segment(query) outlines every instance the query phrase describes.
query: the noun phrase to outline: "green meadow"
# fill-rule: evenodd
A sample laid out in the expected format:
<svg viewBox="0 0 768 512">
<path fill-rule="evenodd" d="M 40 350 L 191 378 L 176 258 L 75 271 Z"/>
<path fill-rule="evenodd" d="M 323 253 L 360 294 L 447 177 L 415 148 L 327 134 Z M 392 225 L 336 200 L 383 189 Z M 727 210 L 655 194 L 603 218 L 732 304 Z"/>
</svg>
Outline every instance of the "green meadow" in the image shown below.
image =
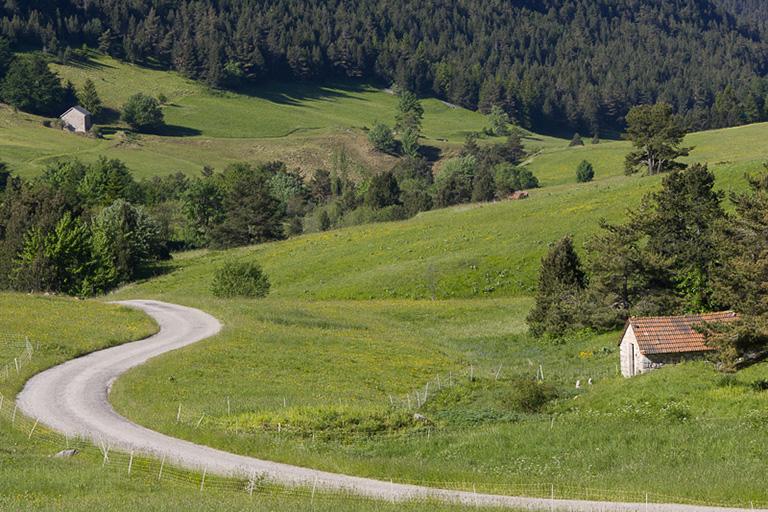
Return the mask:
<svg viewBox="0 0 768 512">
<path fill-rule="evenodd" d="M 624 176 L 622 163 L 630 143 L 612 140 L 570 149 L 567 140 L 528 134 L 529 165 L 543 185 L 526 200 L 467 205 L 426 212 L 406 221 L 358 226 L 228 251 L 196 251 L 177 254 L 151 279 L 124 287 L 104 300 L 157 299 L 198 307 L 218 317 L 225 326 L 221 334 L 133 370 L 115 383 L 110 399 L 118 410 L 140 424 L 172 435 L 235 452 L 332 471 L 467 490 L 538 494 L 554 485 L 563 496 L 606 499 L 705 502 L 741 505 L 768 503 L 765 485 L 768 363 L 725 377 L 703 361 L 672 367 L 629 381 L 617 376 L 619 334 L 581 334 L 559 342 L 531 338 L 524 323 L 537 281 L 538 264 L 550 243 L 569 233 L 580 246 L 602 219 L 618 221 L 660 183 L 661 177 Z M 176 75 L 96 57 L 84 65 L 54 66 L 60 75 L 78 85 L 90 76 L 109 110 L 116 110 L 135 91 L 168 96 L 166 132 L 134 138 L 114 118 L 105 123 L 105 139 L 88 139 L 43 127 L 41 117 L 0 109 L 0 149 L 4 161 L 23 176 L 39 172 L 52 158 L 121 158 L 141 177 L 177 171 L 196 173 L 205 165 L 221 167 L 231 162 L 280 159 L 308 171 L 328 164 L 343 153 L 365 172 L 387 168 L 395 161 L 368 149 L 364 128 L 376 121 L 392 122 L 395 97 L 366 84 L 265 83 L 239 93 L 214 91 Z M 419 510 L 420 504 L 402 506 L 333 497 L 278 494 L 251 499 L 241 494 L 214 490 L 200 496 L 184 484 L 160 484 L 139 475 L 129 477 L 100 467 L 97 452 L 62 461 L 50 459 L 52 448 L 1 420 L 0 508 L 19 510 L 134 510 L 249 508 L 257 510 Z M 92 350 L 145 336 L 157 327 L 141 314 L 99 302 L 0 294 L 1 331 L 29 336 L 37 348 L 31 364 L 0 385 L 3 396 L 13 396 L 33 372 Z M 708 162 L 724 192 L 743 190 L 745 173 L 757 171 L 768 158 L 768 124 L 689 134 L 685 144 L 695 147 L 687 162 Z M 443 157 L 455 154 L 467 134 L 487 125 L 482 115 L 426 99 L 423 142 L 441 149 Z M 229 259 L 254 260 L 262 264 L 272 283 L 272 293 L 263 300 L 215 299 L 209 289 L 214 270 Z M 0 379 L 20 346 L 17 338 L 0 343 Z M 575 184 L 575 170 L 580 160 L 589 160 L 597 171 L 593 183 Z"/>
<path fill-rule="evenodd" d="M 564 145 L 542 148 L 529 164 L 545 184 L 527 200 L 471 205 L 423 213 L 408 221 L 355 227 L 228 251 L 198 251 L 177 255 L 161 276 L 120 290 L 110 298 L 154 298 L 199 307 L 219 317 L 226 327 L 220 335 L 131 371 L 116 383 L 111 399 L 119 411 L 151 428 L 223 449 L 299 465 L 399 481 L 510 493 L 552 484 L 572 497 L 592 497 L 663 501 L 686 500 L 746 505 L 768 501 L 761 475 L 765 472 L 766 394 L 761 384 L 768 376 L 767 363 L 726 378 L 702 361 L 665 369 L 630 381 L 617 376 L 619 334 L 581 335 L 559 342 L 532 339 L 523 323 L 535 287 L 539 260 L 551 242 L 572 233 L 580 245 L 602 219 L 617 221 L 661 182 L 659 177 L 624 176 L 621 164 L 628 145 L 621 142 L 567 149 Z M 768 155 L 760 141 L 768 126 L 759 125 L 690 135 L 689 140 L 696 148 L 688 160 L 708 162 L 724 192 L 742 190 L 745 173 L 758 170 Z M 220 300 L 209 293 L 213 271 L 227 259 L 255 260 L 261 263 L 272 281 L 272 294 L 263 300 Z M 596 164 L 595 182 L 576 185 L 573 172 L 584 157 Z M 530 383 L 543 373 L 543 382 L 531 388 Z"/>
<path fill-rule="evenodd" d="M 165 468 L 166 478 L 157 482 L 157 463 L 135 461 L 131 475 L 127 474 L 127 456 L 111 455 L 111 464 L 104 467 L 98 450 L 75 440 L 67 440 L 46 430 L 18 414 L 13 418 L 11 400 L 30 376 L 46 368 L 92 351 L 148 336 L 158 330 L 153 321 L 135 310 L 91 301 L 2 293 L 0 299 L 0 393 L 4 402 L 0 409 L 0 510 L 27 511 L 86 511 L 96 509 L 111 512 L 140 510 L 155 511 L 273 510 L 370 511 L 430 510 L 449 512 L 460 508 L 433 503 L 413 503 L 395 504 L 366 500 L 359 497 L 318 493 L 313 497 L 309 489 L 264 488 L 249 496 L 238 482 L 227 482 L 209 475 L 207 488 L 200 492 L 200 475 Z M 18 374 L 12 361 L 25 351 L 27 336 L 33 348 L 31 360 L 22 363 Z M 83 451 L 71 458 L 52 458 L 52 454 L 69 446 L 79 446 Z M 6 379 L 4 368 L 10 361 L 11 371 Z"/>
<path fill-rule="evenodd" d="M 367 143 L 364 131 L 378 121 L 393 124 L 397 98 L 380 87 L 354 82 L 323 85 L 301 82 L 266 82 L 235 92 L 213 90 L 173 73 L 126 64 L 104 56 L 94 55 L 89 61 L 65 66 L 51 65 L 58 74 L 78 87 L 88 78 L 93 79 L 107 112 L 98 122 L 105 136 L 99 140 L 82 137 L 42 126 L 43 118 L 0 108 L 0 149 L 6 162 L 19 174 L 35 174 L 53 159 L 71 157 L 89 160 L 102 156 L 124 160 L 139 177 L 175 172 L 198 173 L 204 165 L 220 168 L 232 162 L 282 160 L 290 166 L 309 171 L 323 167 L 328 168 L 341 152 L 362 168 L 376 171 L 391 166 L 395 159 L 373 151 Z M 460 145 L 468 133 L 480 131 L 489 124 L 484 115 L 447 104 L 432 98 L 423 99 L 424 110 L 423 143 L 447 154 Z M 127 136 L 117 114 L 126 100 L 137 92 L 167 96 L 168 102 L 164 109 L 167 126 L 160 134 Z M 554 139 L 545 136 L 537 145 L 552 143 Z"/>
</svg>

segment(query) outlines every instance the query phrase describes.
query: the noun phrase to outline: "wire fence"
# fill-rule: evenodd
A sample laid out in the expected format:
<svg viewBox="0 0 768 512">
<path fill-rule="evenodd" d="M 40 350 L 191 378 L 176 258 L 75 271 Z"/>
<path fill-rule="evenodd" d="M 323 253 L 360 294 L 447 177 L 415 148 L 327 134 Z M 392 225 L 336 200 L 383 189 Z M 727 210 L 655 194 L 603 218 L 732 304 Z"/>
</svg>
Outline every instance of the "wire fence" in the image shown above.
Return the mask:
<svg viewBox="0 0 768 512">
<path fill-rule="evenodd" d="M 576 389 L 585 388 L 594 384 L 601 380 L 620 376 L 620 368 L 598 367 L 588 368 L 584 367 L 567 369 L 559 368 L 550 372 L 543 363 L 537 363 L 529 362 L 528 367 L 506 367 L 502 364 L 493 368 L 482 368 L 472 365 L 458 371 L 437 375 L 418 388 L 404 395 L 388 395 L 390 405 L 411 411 L 422 407 L 434 393 L 461 383 L 470 382 L 483 378 L 489 378 L 497 381 L 510 378 L 540 382 L 549 382 L 564 386 L 572 386 Z"/>
<path fill-rule="evenodd" d="M 0 420 L 50 452 L 42 456 L 69 456 L 82 453 L 100 460 L 103 468 L 129 478 L 143 478 L 147 481 L 179 485 L 196 492 L 231 492 L 264 497 L 291 497 L 311 500 L 349 500 L 372 501 L 368 497 L 338 488 L 338 483 L 318 479 L 299 486 L 287 486 L 255 472 L 245 476 L 224 476 L 209 472 L 207 468 L 182 468 L 150 454 L 117 450 L 103 441 L 64 435 L 48 428 L 35 419 L 24 416 L 19 410 L 16 401 L 0 393 Z M 564 483 L 518 483 L 412 480 L 401 478 L 382 479 L 393 484 L 418 485 L 435 489 L 536 498 L 549 501 L 553 510 L 558 510 L 558 499 L 597 501 L 612 501 L 641 504 L 673 503 L 697 506 L 732 507 L 756 510 L 768 509 L 768 501 L 736 499 L 727 503 L 659 493 L 631 490 L 595 488 Z M 11 354 L 14 360 L 5 362 L 0 374 L 0 383 L 14 373 L 20 374 L 22 368 L 31 362 L 35 352 L 34 345 L 27 337 L 0 335 L 0 348 L 3 354 Z M 409 432 L 367 433 L 352 434 L 353 438 L 382 439 L 398 438 L 403 439 L 415 438 L 426 439 L 442 435 L 462 435 L 462 431 L 455 429 L 444 431 L 431 427 Z M 455 385 L 454 379 L 474 379 L 476 369 L 471 367 L 465 371 L 430 380 L 435 389 Z M 320 440 L 329 439 L 311 431 L 296 432 L 288 429 L 271 433 L 281 436 L 298 435 Z M 191 425 L 196 414 L 178 407 L 177 421 Z M 411 399 L 416 400 L 416 394 L 421 393 L 419 401 L 423 404 L 429 397 L 429 384 L 422 390 L 414 391 Z M 334 439 L 334 434 L 349 440 L 351 432 L 332 432 L 322 431 L 322 435 Z M 549 418 L 529 418 L 522 420 L 555 423 L 556 416 Z M 546 375 L 542 368 L 537 368 L 535 379 L 545 381 Z M 195 428 L 200 428 L 205 417 L 204 412 L 195 422 Z M 477 428 L 465 432 L 476 434 Z M 492 375 L 500 379 L 498 370 Z M 228 413 L 231 404 L 227 398 Z M 714 420 L 727 418 L 708 418 Z"/>
<path fill-rule="evenodd" d="M 216 435 L 238 436 L 278 443 L 292 439 L 310 445 L 328 443 L 347 445 L 358 443 L 381 443 L 394 441 L 411 442 L 424 442 L 484 435 L 505 434 L 504 427 L 514 424 L 523 428 L 543 428 L 551 430 L 566 421 L 571 424 L 582 424 L 586 429 L 607 421 L 626 422 L 628 417 L 608 412 L 590 412 L 586 414 L 570 413 L 564 416 L 558 413 L 548 414 L 537 413 L 531 414 L 520 413 L 505 416 L 503 420 L 483 425 L 442 425 L 433 423 L 427 419 L 428 423 L 413 423 L 398 429 L 389 429 L 356 431 L 346 428 L 309 428 L 295 424 L 288 420 L 284 423 L 253 423 L 239 426 L 226 420 L 237 416 L 224 416 L 225 412 L 202 412 L 178 405 L 174 422 L 190 431 L 197 430 Z M 700 416 L 691 415 L 684 418 L 664 417 L 689 426 L 696 424 L 704 426 L 715 425 L 720 429 L 724 423 L 729 428 L 763 432 L 768 436 L 768 411 L 755 411 L 751 414 L 738 417 Z M 647 419 L 655 422 L 659 419 L 658 415 L 640 413 L 630 419 L 637 422 Z"/>
<path fill-rule="evenodd" d="M 19 375 L 23 367 L 30 363 L 35 351 L 34 346 L 28 337 L 16 335 L 0 333 L 0 383 L 8 381 L 14 375 Z"/>
<path fill-rule="evenodd" d="M 142 478 L 146 481 L 173 484 L 187 488 L 189 492 L 232 492 L 258 497 L 291 497 L 309 500 L 356 500 L 370 502 L 371 498 L 338 488 L 338 483 L 319 478 L 300 486 L 287 486 L 271 480 L 266 475 L 253 472 L 249 475 L 240 477 L 224 476 L 209 472 L 205 467 L 194 469 L 180 468 L 164 459 L 142 453 L 116 450 L 103 442 L 92 442 L 85 438 L 64 436 L 19 413 L 17 406 L 12 400 L 3 400 L 0 394 L 0 421 L 10 424 L 16 429 L 53 453 L 60 454 L 67 450 L 76 450 L 98 459 L 105 471 L 111 471 L 129 478 Z M 527 497 L 551 501 L 552 510 L 558 510 L 558 500 L 613 501 L 638 504 L 673 503 L 701 506 L 738 507 L 757 510 L 768 508 L 768 502 L 756 501 L 732 501 L 727 503 L 665 494 L 630 490 L 594 488 L 563 483 L 512 483 L 445 481 L 394 478 L 388 480 L 392 484 L 404 484 L 469 493 Z M 482 505 L 482 499 L 476 503 Z"/>
</svg>

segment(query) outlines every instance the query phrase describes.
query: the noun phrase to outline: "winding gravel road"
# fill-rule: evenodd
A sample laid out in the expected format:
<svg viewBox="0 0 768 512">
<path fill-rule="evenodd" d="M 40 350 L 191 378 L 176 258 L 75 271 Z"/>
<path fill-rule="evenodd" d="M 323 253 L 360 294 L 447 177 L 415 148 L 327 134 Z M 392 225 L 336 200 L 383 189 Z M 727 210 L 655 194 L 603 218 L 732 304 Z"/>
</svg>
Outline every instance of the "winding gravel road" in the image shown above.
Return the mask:
<svg viewBox="0 0 768 512">
<path fill-rule="evenodd" d="M 162 457 L 178 465 L 224 475 L 247 477 L 254 472 L 287 485 L 317 485 L 319 489 L 340 490 L 380 499 L 401 500 L 432 498 L 472 505 L 511 507 L 533 510 L 564 510 L 576 512 L 619 511 L 646 512 L 743 511 L 747 509 L 707 507 L 670 504 L 642 504 L 540 499 L 471 493 L 400 484 L 319 471 L 237 455 L 167 436 L 140 426 L 117 414 L 108 402 L 108 393 L 114 380 L 128 370 L 156 356 L 186 346 L 214 335 L 220 331 L 221 325 L 214 317 L 196 309 L 149 300 L 135 300 L 118 303 L 145 311 L 159 323 L 160 331 L 153 337 L 107 349 L 70 361 L 41 373 L 30 379 L 18 398 L 19 407 L 25 414 L 62 433 L 89 438 L 98 444 L 104 443 L 114 449 L 133 450 Z"/>
</svg>

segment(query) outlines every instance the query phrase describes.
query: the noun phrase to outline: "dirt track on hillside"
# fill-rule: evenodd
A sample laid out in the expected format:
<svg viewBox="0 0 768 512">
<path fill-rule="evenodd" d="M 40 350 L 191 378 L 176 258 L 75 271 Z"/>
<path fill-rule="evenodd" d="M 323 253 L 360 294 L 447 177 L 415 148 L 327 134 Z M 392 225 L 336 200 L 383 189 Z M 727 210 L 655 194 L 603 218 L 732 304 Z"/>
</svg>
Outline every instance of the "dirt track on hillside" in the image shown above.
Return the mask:
<svg viewBox="0 0 768 512">
<path fill-rule="evenodd" d="M 136 300 L 119 303 L 146 312 L 158 322 L 161 331 L 150 338 L 103 350 L 68 362 L 43 372 L 30 379 L 18 398 L 19 407 L 25 414 L 58 431 L 71 436 L 82 436 L 115 449 L 150 454 L 181 466 L 224 475 L 247 477 L 254 472 L 286 485 L 316 486 L 320 489 L 349 492 L 374 498 L 397 501 L 429 498 L 474 505 L 509 507 L 533 510 L 561 510 L 577 512 L 665 512 L 748 511 L 744 509 L 665 504 L 641 504 L 542 499 L 481 494 L 393 483 L 325 472 L 237 455 L 175 438 L 142 427 L 117 414 L 108 401 L 108 392 L 115 379 L 128 370 L 162 354 L 213 336 L 220 331 L 221 325 L 214 317 L 195 309 L 150 300 Z"/>
</svg>

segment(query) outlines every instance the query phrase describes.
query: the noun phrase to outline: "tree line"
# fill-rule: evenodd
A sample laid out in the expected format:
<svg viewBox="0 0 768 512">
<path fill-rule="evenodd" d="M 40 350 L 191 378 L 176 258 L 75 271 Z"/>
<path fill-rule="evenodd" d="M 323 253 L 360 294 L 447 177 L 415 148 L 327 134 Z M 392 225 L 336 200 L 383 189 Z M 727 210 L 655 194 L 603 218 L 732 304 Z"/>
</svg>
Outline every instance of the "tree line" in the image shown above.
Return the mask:
<svg viewBox="0 0 768 512">
<path fill-rule="evenodd" d="M 440 3 L 411 0 L 214 1 L 192 0 L 173 2 L 104 0 L 47 2 L 19 0 L 0 6 L 0 33 L 20 48 L 35 45 L 62 58 L 84 44 L 124 60 L 169 68 L 218 87 L 237 87 L 246 81 L 283 77 L 307 79 L 354 78 L 385 81 L 422 95 L 434 95 L 463 106 L 489 112 L 496 106 L 523 127 L 545 129 L 563 125 L 590 135 L 623 128 L 624 115 L 634 105 L 664 101 L 685 117 L 688 129 L 728 126 L 767 119 L 766 44 L 763 31 L 754 24 L 754 17 L 734 17 L 734 0 L 675 0 L 664 2 L 625 0 L 557 0 L 502 2 L 455 0 Z"/>
<path fill-rule="evenodd" d="M 190 177 L 180 172 L 136 181 L 127 166 L 120 160 L 101 158 L 90 164 L 74 159 L 50 163 L 39 177 L 26 179 L 13 175 L 5 165 L 0 166 L 0 289 L 89 295 L 103 292 L 152 272 L 159 262 L 170 257 L 170 250 L 205 247 L 225 248 L 255 244 L 309 232 L 362 223 L 403 219 L 434 207 L 489 200 L 539 184 L 530 171 L 517 166 L 525 154 L 518 135 L 513 133 L 505 143 L 480 146 L 470 137 L 460 157 L 448 160 L 436 181 L 430 165 L 420 154 L 402 157 L 390 171 L 355 179 L 352 167 L 342 151 L 331 171 L 320 169 L 306 176 L 278 161 L 262 164 L 234 163 L 219 171 L 205 167 L 199 175 Z"/>
<path fill-rule="evenodd" d="M 630 315 L 649 316 L 682 314 L 731 309 L 741 313 L 741 320 L 730 326 L 711 326 L 707 328 L 710 342 L 722 349 L 721 356 L 731 367 L 750 354 L 768 355 L 768 209 L 768 170 L 748 178 L 749 188 L 747 192 L 733 192 L 729 197 L 714 188 L 715 178 L 706 165 L 696 164 L 686 168 L 675 169 L 665 176 L 660 190 L 646 196 L 639 207 L 628 210 L 627 222 L 616 224 L 601 221 L 600 230 L 586 241 L 581 255 L 569 236 L 553 245 L 542 261 L 536 303 L 528 317 L 528 324 L 535 335 L 560 336 L 572 330 L 586 328 L 604 331 L 620 327 Z M 730 202 L 731 213 L 725 209 L 725 201 Z"/>
</svg>

